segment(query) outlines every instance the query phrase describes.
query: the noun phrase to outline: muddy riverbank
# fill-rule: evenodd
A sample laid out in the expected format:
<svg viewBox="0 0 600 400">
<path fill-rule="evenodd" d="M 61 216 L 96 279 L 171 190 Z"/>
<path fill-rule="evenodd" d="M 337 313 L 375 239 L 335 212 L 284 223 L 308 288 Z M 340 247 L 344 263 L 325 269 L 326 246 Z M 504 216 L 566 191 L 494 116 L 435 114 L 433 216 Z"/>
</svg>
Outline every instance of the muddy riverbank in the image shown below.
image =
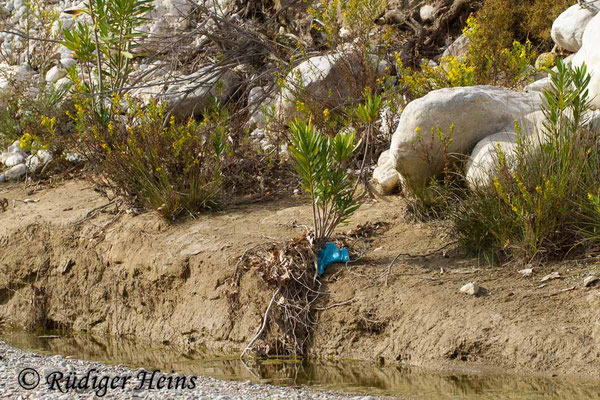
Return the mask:
<svg viewBox="0 0 600 400">
<path fill-rule="evenodd" d="M 171 226 L 152 213 L 133 215 L 125 208 L 119 208 L 82 181 L 71 181 L 51 187 L 46 186 L 33 193 L 21 185 L 4 186 L 1 196 L 8 199 L 10 207 L 0 215 L 0 313 L 3 327 L 58 329 L 139 338 L 189 351 L 209 350 L 237 355 L 254 335 L 272 294 L 253 273 L 244 274 L 241 282 L 238 307 L 232 310 L 225 282 L 232 275 L 237 257 L 249 248 L 269 241 L 286 239 L 299 234 L 310 221 L 310 211 L 300 197 L 246 205 Z M 363 206 L 352 223 L 382 222 L 384 227 L 364 242 L 365 255 L 355 263 L 333 266 L 323 278 L 328 293 L 310 351 L 320 358 L 366 360 L 386 365 L 403 364 L 437 368 L 452 366 L 489 365 L 514 371 L 600 377 L 600 292 L 597 287 L 583 287 L 583 279 L 598 268 L 595 260 L 536 266 L 532 277 L 524 277 L 516 271 L 523 266 L 512 265 L 488 267 L 455 251 L 428 257 L 399 257 L 392 267 L 387 287 L 384 280 L 389 266 L 398 253 L 425 254 L 453 241 L 442 234 L 441 226 L 404 221 L 402 199 L 392 198 Z M 459 292 L 460 287 L 473 280 L 485 289 L 483 296 L 473 297 Z M 541 283 L 541 277 L 558 270 L 562 278 Z M 37 202 L 22 202 L 29 197 Z"/>
</svg>

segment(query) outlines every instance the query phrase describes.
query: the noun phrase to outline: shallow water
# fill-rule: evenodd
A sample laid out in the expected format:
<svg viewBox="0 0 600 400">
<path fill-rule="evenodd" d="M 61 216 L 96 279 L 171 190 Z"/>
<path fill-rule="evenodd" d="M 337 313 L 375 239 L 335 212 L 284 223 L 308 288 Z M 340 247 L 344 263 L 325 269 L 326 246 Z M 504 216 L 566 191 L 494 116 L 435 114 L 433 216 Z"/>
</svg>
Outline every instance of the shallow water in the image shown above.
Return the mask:
<svg viewBox="0 0 600 400">
<path fill-rule="evenodd" d="M 570 379 L 509 374 L 473 373 L 433 373 L 419 369 L 394 366 L 377 366 L 371 363 L 348 361 L 320 361 L 302 362 L 286 359 L 271 359 L 245 366 L 236 356 L 206 354 L 183 354 L 169 347 L 154 347 L 130 340 L 86 335 L 52 337 L 16 332 L 0 332 L 0 339 L 15 347 L 51 355 L 59 354 L 82 359 L 149 369 L 159 369 L 164 372 L 173 371 L 189 375 L 203 375 L 225 380 L 237 380 L 280 385 L 303 385 L 322 389 L 397 396 L 412 399 L 442 400 L 453 399 L 475 399 L 479 400 L 498 399 L 546 399 L 575 400 L 600 399 L 600 381 Z"/>
</svg>

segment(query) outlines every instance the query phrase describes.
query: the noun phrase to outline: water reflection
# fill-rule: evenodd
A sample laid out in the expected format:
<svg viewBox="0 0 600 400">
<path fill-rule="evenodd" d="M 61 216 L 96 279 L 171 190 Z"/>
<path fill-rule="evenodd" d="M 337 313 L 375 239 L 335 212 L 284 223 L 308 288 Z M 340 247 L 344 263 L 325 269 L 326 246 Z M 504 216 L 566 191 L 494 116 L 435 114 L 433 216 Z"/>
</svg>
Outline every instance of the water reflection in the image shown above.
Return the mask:
<svg viewBox="0 0 600 400">
<path fill-rule="evenodd" d="M 77 358 L 165 371 L 175 371 L 190 375 L 205 375 L 227 380 L 250 380 L 257 383 L 270 383 L 280 385 L 307 385 L 325 389 L 342 390 L 360 393 L 383 394 L 429 400 L 464 399 L 484 400 L 489 399 L 552 399 L 571 400 L 600 399 L 600 381 L 581 381 L 519 375 L 433 373 L 422 370 L 388 366 L 378 367 L 370 363 L 322 361 L 302 363 L 295 360 L 268 360 L 259 363 L 255 362 L 245 365 L 234 356 L 230 357 L 211 354 L 182 354 L 169 347 L 156 347 L 136 341 L 86 335 L 52 338 L 20 333 L 11 332 L 0 335 L 1 339 L 16 347 L 51 354 L 71 355 Z"/>
</svg>

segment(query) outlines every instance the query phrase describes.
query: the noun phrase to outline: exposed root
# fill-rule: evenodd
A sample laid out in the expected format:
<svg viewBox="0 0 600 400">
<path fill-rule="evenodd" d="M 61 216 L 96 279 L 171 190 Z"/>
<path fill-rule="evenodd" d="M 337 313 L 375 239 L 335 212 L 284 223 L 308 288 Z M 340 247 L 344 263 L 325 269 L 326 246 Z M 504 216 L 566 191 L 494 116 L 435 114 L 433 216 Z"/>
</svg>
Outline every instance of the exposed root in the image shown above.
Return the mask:
<svg viewBox="0 0 600 400">
<path fill-rule="evenodd" d="M 321 290 L 322 285 L 317 273 L 317 259 L 311 233 L 282 243 L 274 242 L 247 250 L 236 263 L 234 274 L 230 282 L 231 289 L 229 297 L 232 302 L 239 302 L 239 286 L 242 272 L 254 270 L 269 289 L 273 290 L 273 295 L 268 305 L 256 334 L 243 351 L 241 358 L 252 350 L 260 356 L 277 355 L 306 356 L 313 331 L 318 319 L 318 312 L 351 303 L 353 299 L 325 307 L 319 305 L 323 296 L 329 294 Z M 361 256 L 365 250 L 365 239 L 384 227 L 383 223 L 368 223 L 336 238 L 337 245 L 349 248 L 353 259 Z M 360 240 L 363 244 L 360 254 L 356 252 L 353 245 Z M 232 311 L 238 307 L 232 306 Z"/>
</svg>

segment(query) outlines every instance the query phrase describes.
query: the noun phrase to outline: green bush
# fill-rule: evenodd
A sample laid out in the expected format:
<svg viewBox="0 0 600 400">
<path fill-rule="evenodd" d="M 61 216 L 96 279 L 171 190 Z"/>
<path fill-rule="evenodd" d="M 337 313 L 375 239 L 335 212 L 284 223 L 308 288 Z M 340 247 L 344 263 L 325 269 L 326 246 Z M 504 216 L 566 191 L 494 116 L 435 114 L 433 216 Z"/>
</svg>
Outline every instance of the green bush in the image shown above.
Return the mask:
<svg viewBox="0 0 600 400">
<path fill-rule="evenodd" d="M 145 107 L 129 99 L 123 101 L 117 96 L 113 97 L 112 110 L 119 113 L 106 126 L 97 120 L 93 104 L 88 96 L 80 96 L 75 105 L 77 112 L 73 116 L 81 151 L 97 167 L 107 186 L 117 193 L 131 198 L 142 208 L 158 210 L 166 219 L 173 220 L 184 213 L 193 213 L 218 206 L 222 190 L 222 165 L 227 152 L 228 118 L 227 113 L 217 107 L 205 112 L 205 119 L 200 123 L 191 118 L 185 123 L 179 123 L 173 118 L 163 125 L 167 112 L 163 105 L 153 103 Z"/>
<path fill-rule="evenodd" d="M 448 151 L 453 139 L 455 126 L 451 125 L 448 131 L 444 132 L 438 127 L 424 134 L 429 137 L 424 137 L 423 132 L 418 127 L 416 140 L 411 143 L 412 147 L 420 154 L 423 161 L 435 171 L 441 170 L 442 172 L 431 178 L 425 185 L 413 182 L 409 179 L 405 179 L 402 190 L 407 204 L 407 210 L 409 215 L 419 221 L 434 219 L 447 219 L 452 209 L 464 194 L 464 178 L 462 172 L 466 158 Z M 436 142 L 441 144 L 439 150 L 433 148 Z"/>
<path fill-rule="evenodd" d="M 553 46 L 550 35 L 551 26 L 554 20 L 571 5 L 575 4 L 575 0 L 524 0 L 516 2 L 512 0 L 485 0 L 482 7 L 476 16 L 479 21 L 484 42 L 488 44 L 487 51 L 492 52 L 495 47 L 508 48 L 514 40 L 523 42 L 529 39 L 533 44 L 541 50 L 550 50 Z"/>
<path fill-rule="evenodd" d="M 70 140 L 70 122 L 65 112 L 70 109 L 71 104 L 65 101 L 65 94 L 66 88 L 55 88 L 51 86 L 46 86 L 39 88 L 27 88 L 25 83 L 12 82 L 10 89 L 0 94 L 0 146 L 6 147 L 16 140 L 21 140 L 39 148 L 47 148 L 57 155 L 62 153 Z"/>
<path fill-rule="evenodd" d="M 71 12 L 76 15 L 83 14 L 88 15 L 92 21 L 91 25 L 80 21 L 71 29 L 65 29 L 62 44 L 73 52 L 75 57 L 79 61 L 77 82 L 80 89 L 91 95 L 92 101 L 99 118 L 108 121 L 111 110 L 106 105 L 113 93 L 121 96 L 126 94 L 129 76 L 133 72 L 132 63 L 136 56 L 137 40 L 144 34 L 136 30 L 146 22 L 145 14 L 154 8 L 152 0 L 89 0 L 84 8 Z"/>
<path fill-rule="evenodd" d="M 536 58 L 536 54 L 529 39 L 525 39 L 524 44 L 514 39 L 507 40 L 498 35 L 509 34 L 505 32 L 486 32 L 487 27 L 482 23 L 481 18 L 471 15 L 467 21 L 467 25 L 464 30 L 464 34 L 468 37 L 470 42 L 467 60 L 473 71 L 475 84 L 488 84 L 509 87 L 515 87 L 528 78 L 527 73 Z"/>
<path fill-rule="evenodd" d="M 571 69 L 560 60 L 557 65 L 558 71 L 551 73 L 552 87 L 544 92 L 545 104 L 543 109 L 547 121 L 537 137 L 519 133 L 516 155 L 510 158 L 498 151 L 496 171 L 488 185 L 476 188 L 458 208 L 453 217 L 456 233 L 467 250 L 491 259 L 497 256 L 527 261 L 552 257 L 561 257 L 577 248 L 586 241 L 597 241 L 597 213 L 594 201 L 600 179 L 600 137 L 599 132 L 586 127 L 586 116 L 589 106 L 587 86 L 591 78 L 584 67 Z"/>
<path fill-rule="evenodd" d="M 449 87 L 456 87 L 478 85 L 494 85 L 514 88 L 528 81 L 536 55 L 531 42 L 527 40 L 523 43 L 515 40 L 506 41 L 490 35 L 477 17 L 472 15 L 468 18 L 464 33 L 470 40 L 468 53 L 462 57 L 450 56 L 441 58 L 438 65 L 423 64 L 419 69 L 405 67 L 398 53 L 396 53 L 396 61 L 398 80 L 409 100 L 421 97 L 434 90 Z M 497 32 L 498 36 L 509 32 Z"/>
</svg>

